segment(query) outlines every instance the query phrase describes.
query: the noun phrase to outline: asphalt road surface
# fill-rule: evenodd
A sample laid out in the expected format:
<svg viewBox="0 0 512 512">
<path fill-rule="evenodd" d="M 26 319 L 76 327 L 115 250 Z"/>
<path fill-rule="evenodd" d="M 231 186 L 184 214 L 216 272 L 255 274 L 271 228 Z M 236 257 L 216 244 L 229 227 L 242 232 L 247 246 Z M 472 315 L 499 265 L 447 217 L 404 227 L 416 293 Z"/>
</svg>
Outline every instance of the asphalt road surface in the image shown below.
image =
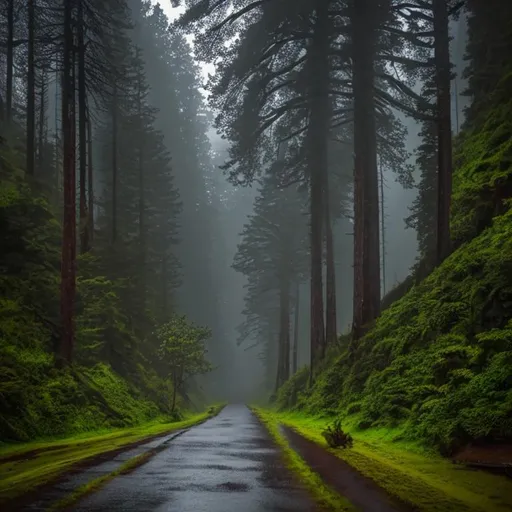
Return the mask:
<svg viewBox="0 0 512 512">
<path fill-rule="evenodd" d="M 115 478 L 98 491 L 84 498 L 72 509 L 81 512 L 111 512 L 115 511 L 162 512 L 311 512 L 317 510 L 310 498 L 283 464 L 279 450 L 273 444 L 268 434 L 248 408 L 242 405 L 231 405 L 224 408 L 219 415 L 191 429 L 172 441 L 166 449 L 132 472 Z"/>
</svg>

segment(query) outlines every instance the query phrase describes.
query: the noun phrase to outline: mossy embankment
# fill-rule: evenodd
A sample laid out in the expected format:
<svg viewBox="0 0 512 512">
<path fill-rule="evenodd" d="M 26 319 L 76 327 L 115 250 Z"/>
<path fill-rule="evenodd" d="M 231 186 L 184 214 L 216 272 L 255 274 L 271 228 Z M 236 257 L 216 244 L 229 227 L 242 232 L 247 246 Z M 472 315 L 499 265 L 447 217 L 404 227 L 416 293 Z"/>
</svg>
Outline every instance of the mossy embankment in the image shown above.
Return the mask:
<svg viewBox="0 0 512 512">
<path fill-rule="evenodd" d="M 191 427 L 202 422 L 215 415 L 222 409 L 223 405 L 212 406 L 205 412 L 194 414 L 185 414 L 182 420 L 173 422 L 162 419 L 132 428 L 119 429 L 108 432 L 89 433 L 67 438 L 55 440 L 37 441 L 28 443 L 7 445 L 0 448 L 0 504 L 9 502 L 57 479 L 71 469 L 93 464 L 97 457 L 103 457 L 134 446 L 164 434 Z"/>
<path fill-rule="evenodd" d="M 173 391 L 167 368 L 160 361 L 157 354 L 158 342 L 149 336 L 157 323 L 154 314 L 129 304 L 128 299 L 136 295 L 133 282 L 115 276 L 106 252 L 98 241 L 98 249 L 78 256 L 75 319 L 75 339 L 72 365 L 62 368 L 57 358 L 60 339 L 60 314 L 59 303 L 61 234 L 60 207 L 52 203 L 44 186 L 27 179 L 23 170 L 24 153 L 6 144 L 0 144 L 0 305 L 0 450 L 3 443 L 26 442 L 42 438 L 67 437 L 136 426 L 152 422 L 181 420 L 183 408 L 192 408 L 181 391 L 175 411 L 171 404 Z M 195 403 L 196 411 L 205 404 Z M 129 248 L 123 246 L 127 256 Z"/>
<path fill-rule="evenodd" d="M 469 443 L 495 443 L 512 438 L 512 209 L 512 102 L 508 92 L 512 83 L 512 74 L 507 74 L 493 93 L 490 109 L 462 133 L 457 145 L 454 185 L 452 226 L 456 249 L 446 261 L 383 312 L 365 337 L 353 344 L 348 337 L 342 337 L 337 347 L 331 347 L 328 357 L 316 368 L 314 387 L 307 386 L 308 369 L 302 369 L 283 386 L 276 397 L 279 410 L 294 410 L 311 415 L 339 416 L 362 431 L 366 429 L 392 429 L 401 439 L 421 443 L 446 455 L 452 454 Z"/>
<path fill-rule="evenodd" d="M 473 470 L 457 465 L 419 444 L 402 439 L 399 431 L 387 428 L 360 430 L 353 424 L 347 423 L 346 427 L 351 433 L 354 439 L 354 446 L 350 449 L 330 449 L 321 433 L 333 418 L 311 416 L 296 412 L 281 413 L 265 411 L 266 424 L 289 426 L 306 438 L 314 442 L 346 462 L 362 475 L 370 478 L 389 494 L 414 510 L 425 512 L 503 512 L 512 508 L 512 481 L 506 477 Z"/>
</svg>

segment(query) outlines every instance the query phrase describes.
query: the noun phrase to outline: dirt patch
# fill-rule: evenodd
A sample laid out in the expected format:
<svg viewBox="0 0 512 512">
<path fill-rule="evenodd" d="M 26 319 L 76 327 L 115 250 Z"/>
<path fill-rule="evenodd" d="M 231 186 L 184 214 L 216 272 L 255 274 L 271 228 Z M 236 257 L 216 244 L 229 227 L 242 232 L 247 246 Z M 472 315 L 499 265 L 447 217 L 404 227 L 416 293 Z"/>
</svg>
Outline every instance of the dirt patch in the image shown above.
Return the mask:
<svg viewBox="0 0 512 512">
<path fill-rule="evenodd" d="M 497 444 L 495 445 L 481 445 L 469 446 L 465 448 L 453 458 L 458 462 L 483 463 L 499 465 L 500 464 L 512 466 L 512 444 Z"/>
<path fill-rule="evenodd" d="M 372 480 L 362 475 L 345 462 L 315 443 L 305 438 L 289 427 L 281 426 L 282 430 L 291 446 L 322 479 L 330 487 L 350 501 L 360 512 L 409 512 L 413 509 L 390 496 Z"/>
<path fill-rule="evenodd" d="M 1 464 L 23 460 L 27 460 L 35 458 L 39 455 L 54 451 L 63 450 L 67 449 L 69 447 L 68 443 L 63 445 L 43 447 L 20 453 L 15 453 L 8 455 L 0 456 L 0 464 Z M 74 446 L 80 446 L 86 443 L 78 443 Z"/>
<path fill-rule="evenodd" d="M 512 444 L 505 444 L 482 445 L 469 445 L 452 458 L 455 463 L 461 463 L 468 467 L 480 469 L 507 476 L 512 479 Z"/>
</svg>

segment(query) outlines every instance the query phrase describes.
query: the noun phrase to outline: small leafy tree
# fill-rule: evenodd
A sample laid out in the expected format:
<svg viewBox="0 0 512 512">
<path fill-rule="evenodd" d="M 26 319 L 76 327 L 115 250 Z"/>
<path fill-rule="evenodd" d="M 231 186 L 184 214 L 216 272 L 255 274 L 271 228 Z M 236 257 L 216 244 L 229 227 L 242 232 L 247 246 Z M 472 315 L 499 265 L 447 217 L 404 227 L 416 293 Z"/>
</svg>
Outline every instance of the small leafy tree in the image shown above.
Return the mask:
<svg viewBox="0 0 512 512">
<path fill-rule="evenodd" d="M 210 329 L 198 326 L 188 320 L 185 315 L 172 317 L 171 321 L 158 328 L 157 337 L 160 343 L 159 352 L 159 357 L 169 368 L 173 389 L 171 412 L 175 410 L 177 391 L 181 389 L 184 382 L 189 377 L 206 373 L 212 369 L 210 362 L 206 359 L 206 352 L 205 341 L 211 337 Z"/>
</svg>

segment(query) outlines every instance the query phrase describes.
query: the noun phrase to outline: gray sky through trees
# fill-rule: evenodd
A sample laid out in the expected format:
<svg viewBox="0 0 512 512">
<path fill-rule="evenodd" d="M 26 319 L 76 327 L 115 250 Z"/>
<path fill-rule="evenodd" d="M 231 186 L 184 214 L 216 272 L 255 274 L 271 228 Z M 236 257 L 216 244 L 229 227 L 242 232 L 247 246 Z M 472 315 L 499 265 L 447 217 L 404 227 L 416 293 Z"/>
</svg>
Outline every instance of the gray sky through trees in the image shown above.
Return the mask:
<svg viewBox="0 0 512 512">
<path fill-rule="evenodd" d="M 257 192 L 257 187 L 236 190 L 218 169 L 218 175 L 214 178 L 216 193 L 228 199 L 222 202 L 227 208 L 222 212 L 220 229 L 224 242 L 226 266 L 223 271 L 225 277 L 220 294 L 224 296 L 222 316 L 223 330 L 230 339 L 226 341 L 234 347 L 236 343 L 236 328 L 243 320 L 245 278 L 234 271 L 230 266 L 240 240 L 240 233 L 248 216 L 252 211 L 252 204 Z M 384 201 L 385 205 L 385 257 L 386 291 L 390 290 L 406 278 L 415 262 L 418 252 L 418 247 L 415 230 L 406 228 L 404 219 L 410 215 L 410 208 L 417 194 L 417 189 L 405 189 L 397 182 L 396 175 L 391 169 L 385 169 Z M 454 82 L 452 101 L 453 109 L 453 128 L 456 133 L 462 123 L 465 99 L 462 95 L 465 85 L 460 77 L 464 66 L 463 53 L 465 46 L 465 18 L 452 23 L 451 29 L 454 39 L 452 46 L 452 57 L 458 77 Z M 235 378 L 237 382 L 246 382 L 251 387 L 251 378 L 258 378 L 260 370 L 259 365 L 255 363 L 260 348 L 243 351 L 253 343 L 249 342 L 234 351 L 234 370 L 237 374 Z M 396 113 L 407 129 L 406 150 L 411 153 L 411 164 L 415 159 L 414 152 L 420 142 L 419 133 L 421 127 L 419 123 L 407 116 Z M 216 153 L 225 153 L 227 145 L 211 128 L 209 134 L 212 150 Z M 165 0 L 161 6 L 171 21 L 175 20 L 186 10 L 184 5 L 173 9 L 169 0 Z M 199 62 L 196 58 L 205 83 L 209 74 L 215 72 L 215 65 Z M 338 331 L 344 331 L 347 327 L 344 322 L 339 322 Z M 193 36 L 186 38 L 193 45 Z M 336 255 L 336 259 L 343 259 L 343 255 Z M 417 184 L 419 176 L 416 171 L 415 178 Z"/>
</svg>

